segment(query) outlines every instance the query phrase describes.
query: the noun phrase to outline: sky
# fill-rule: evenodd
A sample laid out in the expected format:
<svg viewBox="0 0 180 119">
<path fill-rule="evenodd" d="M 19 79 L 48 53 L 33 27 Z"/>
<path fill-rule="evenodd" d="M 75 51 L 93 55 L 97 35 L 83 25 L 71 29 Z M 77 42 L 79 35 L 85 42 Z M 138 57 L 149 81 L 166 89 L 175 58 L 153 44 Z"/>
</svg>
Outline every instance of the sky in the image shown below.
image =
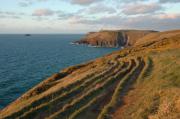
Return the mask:
<svg viewBox="0 0 180 119">
<path fill-rule="evenodd" d="M 110 30 L 123 29 L 144 29 L 164 31 L 166 30 L 179 29 L 180 27 L 180 0 L 1 0 L 0 9 L 0 34 L 9 33 L 35 33 L 39 34 L 48 33 L 84 33 L 92 31 L 98 31 L 104 29 Z"/>
</svg>

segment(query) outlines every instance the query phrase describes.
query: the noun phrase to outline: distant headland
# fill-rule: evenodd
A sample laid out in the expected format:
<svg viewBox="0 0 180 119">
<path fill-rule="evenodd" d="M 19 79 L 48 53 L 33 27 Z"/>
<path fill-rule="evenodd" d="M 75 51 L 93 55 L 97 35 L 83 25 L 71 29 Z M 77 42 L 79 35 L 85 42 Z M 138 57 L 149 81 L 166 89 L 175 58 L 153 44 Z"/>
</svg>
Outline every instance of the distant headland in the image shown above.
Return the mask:
<svg viewBox="0 0 180 119">
<path fill-rule="evenodd" d="M 159 31 L 147 30 L 101 30 L 98 32 L 89 32 L 85 37 L 80 40 L 73 42 L 76 44 L 85 44 L 93 46 L 104 47 L 121 47 L 131 46 L 137 42 L 137 40 L 148 34 L 157 32 Z"/>
</svg>

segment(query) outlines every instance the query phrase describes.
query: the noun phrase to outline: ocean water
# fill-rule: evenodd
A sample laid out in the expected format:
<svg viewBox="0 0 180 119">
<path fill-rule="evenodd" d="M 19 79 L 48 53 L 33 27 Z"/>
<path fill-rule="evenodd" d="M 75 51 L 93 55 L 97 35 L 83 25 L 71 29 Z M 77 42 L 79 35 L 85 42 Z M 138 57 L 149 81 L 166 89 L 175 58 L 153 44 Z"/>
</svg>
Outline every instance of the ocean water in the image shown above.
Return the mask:
<svg viewBox="0 0 180 119">
<path fill-rule="evenodd" d="M 89 47 L 82 45 L 74 45 L 70 44 L 72 41 L 80 39 L 84 35 L 33 35 L 29 36 L 19 35 L 0 35 L 0 108 L 3 108 L 16 99 L 28 90 L 43 80 L 55 73 L 66 67 L 88 61 L 112 52 L 118 49 L 116 48 L 99 48 Z"/>
</svg>

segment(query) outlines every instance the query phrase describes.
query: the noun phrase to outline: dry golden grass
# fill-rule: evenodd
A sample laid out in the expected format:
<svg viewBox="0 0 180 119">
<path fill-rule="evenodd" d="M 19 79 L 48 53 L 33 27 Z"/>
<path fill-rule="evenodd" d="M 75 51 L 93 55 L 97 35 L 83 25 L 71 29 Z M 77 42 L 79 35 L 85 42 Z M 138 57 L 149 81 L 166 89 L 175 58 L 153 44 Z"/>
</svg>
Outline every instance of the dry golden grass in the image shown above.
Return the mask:
<svg viewBox="0 0 180 119">
<path fill-rule="evenodd" d="M 17 118 L 32 119 L 37 118 L 41 119 L 46 118 L 58 118 L 65 119 L 69 118 L 74 119 L 94 119 L 99 117 L 101 119 L 107 118 L 124 119 L 178 119 L 180 116 L 180 46 L 180 31 L 172 31 L 153 34 L 148 35 L 138 41 L 135 46 L 126 48 L 112 53 L 103 57 L 90 62 L 78 65 L 67 68 L 56 74 L 50 77 L 33 88 L 7 107 L 0 111 L 0 119 L 8 118 L 12 119 Z M 137 58 L 142 60 L 139 64 Z M 105 116 L 98 116 L 102 114 Z"/>
</svg>

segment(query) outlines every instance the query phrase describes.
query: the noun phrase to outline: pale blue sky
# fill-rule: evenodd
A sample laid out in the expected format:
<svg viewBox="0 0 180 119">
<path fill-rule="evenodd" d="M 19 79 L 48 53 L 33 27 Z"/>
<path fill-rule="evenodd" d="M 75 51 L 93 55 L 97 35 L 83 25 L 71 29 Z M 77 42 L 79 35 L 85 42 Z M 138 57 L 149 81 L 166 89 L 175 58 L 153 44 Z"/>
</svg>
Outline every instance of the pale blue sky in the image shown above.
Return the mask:
<svg viewBox="0 0 180 119">
<path fill-rule="evenodd" d="M 96 31 L 102 29 L 145 29 L 162 30 L 179 29 L 180 25 L 180 0 L 6 0 L 0 3 L 0 33 L 83 33 L 91 31 Z"/>
</svg>

